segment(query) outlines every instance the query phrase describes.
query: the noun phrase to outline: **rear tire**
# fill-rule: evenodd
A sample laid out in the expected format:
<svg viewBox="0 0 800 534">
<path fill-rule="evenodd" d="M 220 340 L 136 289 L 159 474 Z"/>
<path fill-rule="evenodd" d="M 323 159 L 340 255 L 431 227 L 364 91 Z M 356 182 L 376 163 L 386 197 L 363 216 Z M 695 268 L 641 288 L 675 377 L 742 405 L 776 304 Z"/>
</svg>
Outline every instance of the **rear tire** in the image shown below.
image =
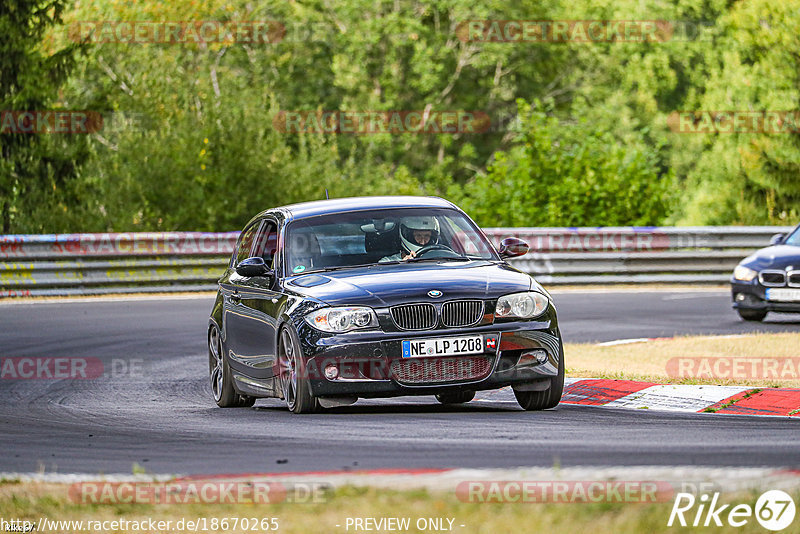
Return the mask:
<svg viewBox="0 0 800 534">
<path fill-rule="evenodd" d="M 551 379 L 551 385 L 547 390 L 541 391 L 514 391 L 515 396 L 520 406 L 527 411 L 535 411 L 553 408 L 557 406 L 561 399 L 563 391 L 565 370 L 564 365 L 564 356 L 563 345 L 560 341 L 560 345 L 561 352 L 558 364 L 558 372 L 556 376 Z"/>
<path fill-rule="evenodd" d="M 737 309 L 738 314 L 743 320 L 748 321 L 756 321 L 760 322 L 765 318 L 768 312 L 764 310 Z"/>
<path fill-rule="evenodd" d="M 437 401 L 444 405 L 453 404 L 460 404 L 467 403 L 474 399 L 475 395 L 475 391 L 464 391 L 464 392 L 437 394 L 436 397 Z"/>
<path fill-rule="evenodd" d="M 307 369 L 297 337 L 293 330 L 287 326 L 281 330 L 279 345 L 279 355 L 280 381 L 282 394 L 289 410 L 296 414 L 313 413 L 319 409 L 319 401 L 312 396 Z"/>
</svg>

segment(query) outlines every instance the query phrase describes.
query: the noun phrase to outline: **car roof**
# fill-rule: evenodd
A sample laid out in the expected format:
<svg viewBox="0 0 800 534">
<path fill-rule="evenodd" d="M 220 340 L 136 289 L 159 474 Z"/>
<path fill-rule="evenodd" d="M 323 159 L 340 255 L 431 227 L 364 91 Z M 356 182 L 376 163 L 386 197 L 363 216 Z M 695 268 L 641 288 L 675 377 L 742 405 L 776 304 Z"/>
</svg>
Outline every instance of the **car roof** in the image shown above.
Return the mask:
<svg viewBox="0 0 800 534">
<path fill-rule="evenodd" d="M 437 197 L 415 196 L 373 196 L 369 197 L 353 197 L 322 200 L 293 204 L 265 211 L 263 214 L 276 211 L 281 211 L 285 213 L 288 220 L 304 218 L 341 212 L 388 208 L 451 208 L 455 207 L 450 201 Z"/>
</svg>

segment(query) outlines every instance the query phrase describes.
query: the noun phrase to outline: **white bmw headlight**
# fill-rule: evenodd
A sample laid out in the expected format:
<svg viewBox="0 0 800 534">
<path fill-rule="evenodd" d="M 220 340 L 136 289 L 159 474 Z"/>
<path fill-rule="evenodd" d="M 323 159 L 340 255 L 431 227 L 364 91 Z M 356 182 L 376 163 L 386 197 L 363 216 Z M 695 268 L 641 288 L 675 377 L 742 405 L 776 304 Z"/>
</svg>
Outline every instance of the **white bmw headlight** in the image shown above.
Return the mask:
<svg viewBox="0 0 800 534">
<path fill-rule="evenodd" d="M 305 316 L 305 321 L 313 327 L 324 332 L 341 333 L 357 329 L 374 328 L 378 326 L 378 321 L 375 313 L 371 308 L 365 307 L 332 307 L 330 308 L 323 308 L 310 313 Z"/>
<path fill-rule="evenodd" d="M 733 271 L 733 275 L 734 279 L 742 281 L 751 281 L 757 276 L 758 272 L 742 265 L 738 265 Z"/>
<path fill-rule="evenodd" d="M 510 294 L 500 297 L 497 302 L 495 314 L 497 318 L 532 318 L 540 315 L 546 311 L 549 303 L 549 299 L 541 293 L 534 291 Z"/>
</svg>

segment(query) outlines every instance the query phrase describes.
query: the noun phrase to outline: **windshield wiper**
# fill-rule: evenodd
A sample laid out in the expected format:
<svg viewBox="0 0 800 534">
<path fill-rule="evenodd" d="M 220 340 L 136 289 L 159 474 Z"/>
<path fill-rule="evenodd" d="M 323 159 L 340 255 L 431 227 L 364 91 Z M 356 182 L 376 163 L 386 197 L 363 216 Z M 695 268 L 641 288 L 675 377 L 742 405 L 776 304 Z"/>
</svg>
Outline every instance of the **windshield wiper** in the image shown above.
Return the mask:
<svg viewBox="0 0 800 534">
<path fill-rule="evenodd" d="M 376 264 L 359 264 L 355 265 L 347 265 L 318 268 L 306 271 L 299 273 L 292 273 L 298 275 L 315 273 L 322 272 L 327 272 L 336 271 L 336 270 L 353 268 L 368 267 L 375 265 Z"/>
<path fill-rule="evenodd" d="M 470 258 L 462 256 L 459 257 L 451 258 L 410 258 L 404 261 L 407 262 L 415 262 L 434 261 L 438 262 L 449 261 L 472 261 Z"/>
<path fill-rule="evenodd" d="M 372 265 L 387 265 L 402 264 L 416 262 L 437 261 L 435 262 L 454 261 L 467 261 L 484 260 L 484 258 L 464 256 L 458 256 L 460 257 L 446 258 L 410 258 L 406 260 L 400 260 L 382 261 Z"/>
</svg>

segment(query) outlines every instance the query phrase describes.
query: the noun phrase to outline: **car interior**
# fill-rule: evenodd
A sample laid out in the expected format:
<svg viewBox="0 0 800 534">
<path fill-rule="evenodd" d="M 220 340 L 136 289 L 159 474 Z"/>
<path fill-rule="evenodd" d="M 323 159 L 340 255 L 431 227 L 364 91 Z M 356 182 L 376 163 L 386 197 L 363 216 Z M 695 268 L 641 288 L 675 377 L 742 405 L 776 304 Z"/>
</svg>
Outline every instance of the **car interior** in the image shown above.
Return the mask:
<svg viewBox="0 0 800 534">
<path fill-rule="evenodd" d="M 395 255 L 401 251 L 400 226 L 398 218 L 384 218 L 382 219 L 354 219 L 323 224 L 310 224 L 300 221 L 289 230 L 286 250 L 287 254 L 287 275 L 295 275 L 314 270 L 378 263 L 383 258 Z M 445 245 L 458 255 L 466 255 L 468 251 L 477 251 L 470 237 L 460 230 L 446 217 L 439 217 L 440 229 L 436 244 Z"/>
<path fill-rule="evenodd" d="M 370 224 L 364 225 L 358 235 L 350 231 L 341 231 L 340 225 L 331 225 L 323 228 L 317 227 L 298 228 L 292 231 L 288 245 L 289 271 L 295 275 L 306 271 L 343 266 L 376 263 L 382 258 L 396 253 L 400 250 L 399 227 L 392 222 L 380 231 Z M 339 230 L 342 232 L 337 235 L 331 230 Z"/>
</svg>

